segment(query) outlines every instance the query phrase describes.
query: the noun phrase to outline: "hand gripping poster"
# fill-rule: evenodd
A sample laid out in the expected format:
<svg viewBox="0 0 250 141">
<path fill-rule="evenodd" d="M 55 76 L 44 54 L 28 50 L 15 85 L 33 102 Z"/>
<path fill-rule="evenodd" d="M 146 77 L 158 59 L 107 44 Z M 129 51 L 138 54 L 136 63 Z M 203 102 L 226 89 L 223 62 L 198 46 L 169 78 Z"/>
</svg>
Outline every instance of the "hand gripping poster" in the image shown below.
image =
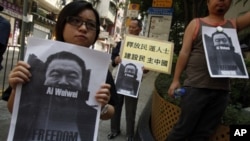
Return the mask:
<svg viewBox="0 0 250 141">
<path fill-rule="evenodd" d="M 12 115 L 11 124 L 8 137 L 8 141 L 93 141 L 97 140 L 97 133 L 99 124 L 100 112 L 101 107 L 94 98 L 95 94 L 103 83 L 105 82 L 110 58 L 109 54 L 93 50 L 83 47 L 71 44 L 56 41 L 39 39 L 37 38 L 29 38 L 24 61 L 30 65 L 30 71 L 32 76 L 29 82 L 18 86 L 15 95 L 14 109 Z"/>
</svg>

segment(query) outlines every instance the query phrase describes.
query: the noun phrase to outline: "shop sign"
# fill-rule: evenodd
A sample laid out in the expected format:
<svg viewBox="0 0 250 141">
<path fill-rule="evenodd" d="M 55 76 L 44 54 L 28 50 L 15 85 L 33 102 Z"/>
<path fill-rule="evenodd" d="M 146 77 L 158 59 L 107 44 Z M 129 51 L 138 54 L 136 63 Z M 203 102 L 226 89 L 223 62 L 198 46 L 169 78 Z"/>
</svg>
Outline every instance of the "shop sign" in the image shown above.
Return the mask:
<svg viewBox="0 0 250 141">
<path fill-rule="evenodd" d="M 4 13 L 10 15 L 17 18 L 22 19 L 22 8 L 17 5 L 5 0 L 2 0 L 2 5 L 4 8 L 3 14 Z"/>
</svg>

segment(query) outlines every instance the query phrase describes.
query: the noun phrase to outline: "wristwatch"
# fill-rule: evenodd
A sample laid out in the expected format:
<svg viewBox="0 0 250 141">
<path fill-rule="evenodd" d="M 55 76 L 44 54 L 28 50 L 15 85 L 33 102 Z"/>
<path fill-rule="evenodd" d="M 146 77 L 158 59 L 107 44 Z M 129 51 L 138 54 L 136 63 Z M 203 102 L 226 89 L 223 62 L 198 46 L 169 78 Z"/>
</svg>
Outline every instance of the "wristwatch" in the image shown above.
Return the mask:
<svg viewBox="0 0 250 141">
<path fill-rule="evenodd" d="M 108 104 L 106 104 L 106 105 L 102 107 L 101 111 L 101 115 L 106 114 L 108 111 Z"/>
</svg>

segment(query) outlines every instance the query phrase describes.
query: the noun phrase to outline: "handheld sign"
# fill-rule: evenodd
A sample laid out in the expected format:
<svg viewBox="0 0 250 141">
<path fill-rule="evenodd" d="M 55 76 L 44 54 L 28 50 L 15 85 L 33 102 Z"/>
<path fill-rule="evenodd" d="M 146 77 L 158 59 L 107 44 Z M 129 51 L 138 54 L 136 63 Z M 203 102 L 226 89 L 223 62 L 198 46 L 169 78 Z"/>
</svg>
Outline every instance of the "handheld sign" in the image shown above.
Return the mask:
<svg viewBox="0 0 250 141">
<path fill-rule="evenodd" d="M 172 61 L 173 60 L 174 44 L 170 42 L 143 37 L 132 35 L 126 35 L 124 40 L 122 44 L 121 52 L 120 57 L 121 55 L 121 58 L 127 59 L 140 62 L 144 65 L 145 69 L 156 71 L 169 74 L 171 73 Z"/>
</svg>

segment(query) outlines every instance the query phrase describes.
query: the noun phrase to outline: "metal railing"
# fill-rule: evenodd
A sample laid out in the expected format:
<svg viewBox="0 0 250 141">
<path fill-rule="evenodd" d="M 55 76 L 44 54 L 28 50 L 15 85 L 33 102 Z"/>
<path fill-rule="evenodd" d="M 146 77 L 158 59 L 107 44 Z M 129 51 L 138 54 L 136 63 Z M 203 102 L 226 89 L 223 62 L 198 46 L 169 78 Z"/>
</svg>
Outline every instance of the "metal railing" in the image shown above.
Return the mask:
<svg viewBox="0 0 250 141">
<path fill-rule="evenodd" d="M 0 83 L 1 89 L 0 87 L 1 93 L 7 88 L 9 84 L 8 83 L 8 76 L 13 67 L 17 62 L 20 58 L 20 46 L 18 46 L 8 45 L 8 46 L 3 56 L 3 59 L 2 64 L 3 68 L 0 72 Z"/>
</svg>

